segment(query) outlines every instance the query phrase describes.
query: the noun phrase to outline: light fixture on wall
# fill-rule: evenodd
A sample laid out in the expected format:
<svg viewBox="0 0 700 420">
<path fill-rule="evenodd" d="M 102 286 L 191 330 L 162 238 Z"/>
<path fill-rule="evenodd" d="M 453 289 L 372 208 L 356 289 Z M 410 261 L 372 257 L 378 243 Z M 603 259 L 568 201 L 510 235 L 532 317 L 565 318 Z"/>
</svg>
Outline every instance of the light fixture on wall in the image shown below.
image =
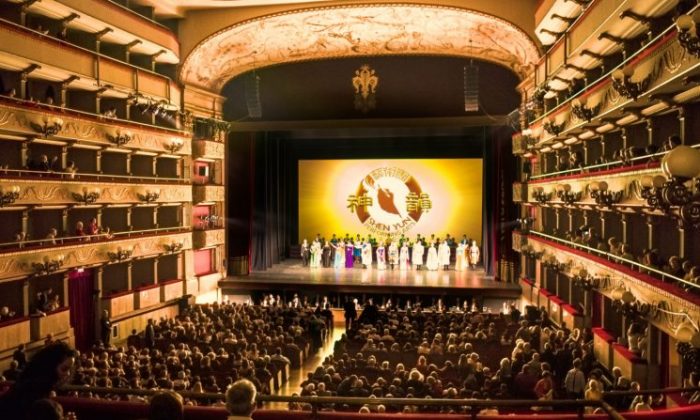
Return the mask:
<svg viewBox="0 0 700 420">
<path fill-rule="evenodd" d="M 163 247 L 166 253 L 173 254 L 178 252 L 183 249 L 184 245 L 183 241 L 178 242 L 174 241 L 172 242 L 163 244 Z"/>
<path fill-rule="evenodd" d="M 637 100 L 638 97 L 646 88 L 647 83 L 649 79 L 648 77 L 639 82 L 633 82 L 632 77 L 634 73 L 634 69 L 631 67 L 626 67 L 623 69 L 619 69 L 614 71 L 611 76 L 612 78 L 612 86 L 615 91 L 622 96 L 628 99 Z"/>
<path fill-rule="evenodd" d="M 116 146 L 119 147 L 123 146 L 129 143 L 132 139 L 132 132 L 126 131 L 116 130 L 115 135 L 107 134 L 108 140 Z"/>
<path fill-rule="evenodd" d="M 685 145 L 681 145 L 676 147 L 664 156 L 661 163 L 662 170 L 671 179 L 664 185 L 661 196 L 666 204 L 672 206 L 679 206 L 678 215 L 682 223 L 695 227 L 700 227 L 700 150 Z M 696 179 L 694 183 L 688 185 L 692 179 Z"/>
<path fill-rule="evenodd" d="M 542 126 L 545 131 L 550 134 L 554 136 L 558 136 L 563 130 L 564 124 L 557 124 L 550 119 L 546 117 L 543 121 Z"/>
<path fill-rule="evenodd" d="M 31 121 L 30 125 L 34 131 L 42 134 L 44 138 L 48 138 L 57 134 L 63 129 L 64 122 L 61 118 L 53 116 L 45 116 L 40 124 Z"/>
<path fill-rule="evenodd" d="M 646 175 L 642 177 L 642 178 L 635 182 L 638 192 L 639 198 L 646 200 L 648 206 L 658 210 L 666 211 L 667 207 L 664 202 L 662 195 L 663 188 L 667 181 L 666 177 L 659 175 L 654 176 Z"/>
<path fill-rule="evenodd" d="M 700 58 L 700 39 L 698 36 L 698 23 L 700 23 L 700 8 L 692 13 L 692 15 L 684 14 L 677 17 L 675 22 L 678 33 L 677 35 L 680 46 L 689 54 L 696 58 Z"/>
<path fill-rule="evenodd" d="M 95 203 L 99 199 L 101 192 L 99 188 L 95 188 L 89 189 L 87 187 L 83 187 L 81 193 L 72 192 L 71 194 L 74 200 L 82 204 L 87 205 Z"/>
<path fill-rule="evenodd" d="M 119 247 L 114 251 L 107 251 L 107 255 L 111 263 L 112 262 L 117 262 L 124 261 L 130 259 L 133 253 L 133 248 L 129 247 L 125 248 Z"/>
<path fill-rule="evenodd" d="M 692 322 L 690 318 L 688 318 L 684 321 L 676 328 L 675 333 L 676 339 L 680 341 L 680 342 L 689 343 L 695 347 L 700 347 L 700 333 L 697 325 Z"/>
<path fill-rule="evenodd" d="M 13 203 L 19 198 L 20 194 L 20 186 L 14 186 L 6 187 L 0 186 L 0 208 Z"/>
<path fill-rule="evenodd" d="M 573 114 L 578 118 L 590 122 L 595 115 L 597 115 L 600 106 L 590 107 L 586 107 L 585 97 L 583 101 L 577 98 L 571 101 L 571 109 Z"/>
<path fill-rule="evenodd" d="M 565 204 L 569 205 L 573 205 L 575 202 L 580 201 L 582 194 L 581 192 L 574 192 L 569 184 L 557 184 L 555 187 L 556 194 Z"/>
<path fill-rule="evenodd" d="M 48 275 L 53 273 L 57 271 L 64 265 L 65 257 L 62 255 L 58 255 L 53 258 L 46 256 L 43 258 L 42 262 L 32 262 L 31 265 L 36 275 Z"/>
<path fill-rule="evenodd" d="M 184 145 L 184 141 L 182 139 L 176 138 L 172 138 L 169 143 L 165 144 L 164 147 L 167 150 L 172 154 L 176 153 L 182 149 Z"/>
<path fill-rule="evenodd" d="M 147 191 L 144 193 L 137 193 L 137 198 L 138 196 L 139 200 L 148 204 L 154 202 L 159 199 L 160 195 L 160 191 Z"/>
<path fill-rule="evenodd" d="M 551 200 L 552 196 L 552 193 L 547 193 L 543 187 L 535 187 L 532 192 L 532 196 L 534 200 L 541 204 L 544 204 Z"/>
<path fill-rule="evenodd" d="M 594 181 L 589 184 L 588 188 L 590 192 L 590 196 L 594 199 L 597 205 L 609 208 L 612 208 L 613 204 L 619 203 L 623 195 L 623 191 L 610 191 L 607 183 L 603 181 Z"/>
</svg>

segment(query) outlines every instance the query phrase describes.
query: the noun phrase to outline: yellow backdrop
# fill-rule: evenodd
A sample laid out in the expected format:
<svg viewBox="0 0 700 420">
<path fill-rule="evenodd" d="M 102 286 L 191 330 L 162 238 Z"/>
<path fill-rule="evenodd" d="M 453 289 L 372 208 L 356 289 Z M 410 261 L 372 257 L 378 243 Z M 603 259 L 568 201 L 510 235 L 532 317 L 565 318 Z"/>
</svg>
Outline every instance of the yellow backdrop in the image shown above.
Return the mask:
<svg viewBox="0 0 700 420">
<path fill-rule="evenodd" d="M 329 239 L 334 232 L 339 236 L 360 234 L 364 236 L 370 233 L 374 236 L 382 238 L 404 234 L 412 238 L 417 234 L 443 236 L 448 233 L 459 238 L 464 234 L 481 242 L 482 222 L 482 159 L 369 159 L 365 160 L 299 160 L 299 240 L 314 238 L 317 232 Z"/>
</svg>

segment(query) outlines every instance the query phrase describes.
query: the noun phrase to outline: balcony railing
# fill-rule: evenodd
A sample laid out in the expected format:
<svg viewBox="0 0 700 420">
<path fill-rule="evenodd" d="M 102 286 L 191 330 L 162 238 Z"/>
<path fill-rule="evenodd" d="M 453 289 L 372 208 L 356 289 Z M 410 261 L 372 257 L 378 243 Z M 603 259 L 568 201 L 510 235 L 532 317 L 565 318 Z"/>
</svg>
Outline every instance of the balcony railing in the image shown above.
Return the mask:
<svg viewBox="0 0 700 420">
<path fill-rule="evenodd" d="M 109 182 L 114 182 L 127 181 L 138 184 L 173 184 L 190 185 L 190 181 L 183 178 L 162 177 L 154 176 L 141 176 L 119 175 L 92 173 L 72 173 L 56 171 L 40 171 L 24 169 L 0 169 L 0 178 L 20 178 L 24 180 L 38 180 L 57 179 L 69 181 Z"/>
<path fill-rule="evenodd" d="M 700 292 L 700 285 L 670 274 L 656 268 L 644 265 L 636 261 L 632 260 L 581 244 L 563 239 L 537 231 L 530 230 L 529 234 L 546 239 L 564 245 L 573 249 L 582 250 L 594 255 L 604 258 L 615 263 L 628 266 L 642 274 L 650 274 L 655 276 L 665 283 L 675 283 L 694 291 Z"/>
</svg>

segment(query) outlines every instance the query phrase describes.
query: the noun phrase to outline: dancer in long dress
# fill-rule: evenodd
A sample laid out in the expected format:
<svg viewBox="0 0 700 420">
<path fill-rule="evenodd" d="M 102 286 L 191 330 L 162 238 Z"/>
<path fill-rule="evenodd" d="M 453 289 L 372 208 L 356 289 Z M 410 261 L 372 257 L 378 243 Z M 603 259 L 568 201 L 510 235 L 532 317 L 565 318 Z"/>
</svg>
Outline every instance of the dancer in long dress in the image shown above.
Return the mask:
<svg viewBox="0 0 700 420">
<path fill-rule="evenodd" d="M 325 242 L 322 249 L 322 257 L 323 267 L 326 268 L 331 267 L 331 263 L 332 249 L 331 245 L 329 241 L 325 241 Z"/>
<path fill-rule="evenodd" d="M 420 270 L 423 264 L 423 260 L 424 248 L 421 240 L 419 236 L 413 246 L 412 251 L 411 260 L 415 269 Z"/>
<path fill-rule="evenodd" d="M 467 266 L 467 262 L 465 256 L 465 246 L 461 241 L 456 248 L 456 256 L 455 271 L 464 271 Z"/>
<path fill-rule="evenodd" d="M 334 251 L 334 268 L 339 269 L 344 267 L 345 262 L 344 258 L 345 256 L 345 245 L 342 240 L 333 245 Z"/>
<path fill-rule="evenodd" d="M 393 270 L 395 266 L 399 264 L 399 250 L 396 242 L 392 241 L 389 247 L 388 251 L 389 259 L 389 263 L 392 270 Z"/>
<path fill-rule="evenodd" d="M 380 242 L 376 251 L 377 261 L 377 269 L 380 270 L 385 270 L 386 268 L 386 250 L 383 243 Z"/>
<path fill-rule="evenodd" d="M 314 240 L 310 248 L 310 252 L 311 256 L 310 261 L 310 268 L 318 268 L 321 263 L 321 257 L 322 249 L 321 245 L 319 241 Z"/>
<path fill-rule="evenodd" d="M 409 249 L 406 242 L 404 242 L 400 249 L 399 264 L 400 271 L 401 270 L 406 270 L 410 268 L 409 253 Z"/>
<path fill-rule="evenodd" d="M 439 264 L 444 270 L 448 270 L 450 265 L 450 255 L 451 251 L 447 239 L 446 241 L 441 242 L 438 248 L 438 252 Z"/>
<path fill-rule="evenodd" d="M 349 240 L 345 242 L 345 268 L 353 268 L 354 262 L 354 246 L 352 240 Z"/>
<path fill-rule="evenodd" d="M 426 262 L 426 266 L 427 270 L 434 271 L 438 270 L 439 264 L 437 251 L 435 247 L 435 243 L 432 241 L 428 249 Z"/>
<path fill-rule="evenodd" d="M 363 243 L 364 242 L 360 240 L 359 235 L 358 236 L 354 243 L 354 248 L 353 255 L 355 262 L 361 263 L 362 247 Z"/>
<path fill-rule="evenodd" d="M 371 268 L 373 259 L 372 252 L 372 247 L 370 243 L 366 241 L 362 245 L 361 252 L 362 250 L 361 256 L 363 268 Z"/>
<path fill-rule="evenodd" d="M 309 265 L 310 253 L 309 245 L 307 239 L 304 239 L 301 245 L 301 253 L 302 263 L 304 267 L 308 266 Z"/>
<path fill-rule="evenodd" d="M 476 268 L 477 264 L 479 263 L 480 257 L 480 250 L 476 242 L 476 240 L 472 240 L 472 244 L 469 248 L 469 263 L 472 269 Z"/>
</svg>

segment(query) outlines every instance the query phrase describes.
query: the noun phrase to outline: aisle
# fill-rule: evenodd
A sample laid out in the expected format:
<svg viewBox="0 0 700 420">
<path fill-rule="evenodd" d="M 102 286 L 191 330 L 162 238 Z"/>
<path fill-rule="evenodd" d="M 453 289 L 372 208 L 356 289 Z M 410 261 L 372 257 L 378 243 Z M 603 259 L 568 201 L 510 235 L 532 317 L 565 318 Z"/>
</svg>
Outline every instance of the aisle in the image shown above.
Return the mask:
<svg viewBox="0 0 700 420">
<path fill-rule="evenodd" d="M 306 378 L 308 372 L 313 372 L 317 366 L 321 364 L 325 357 L 332 354 L 335 341 L 338 340 L 345 331 L 344 321 L 340 324 L 336 323 L 332 332 L 320 350 L 313 356 L 306 359 L 301 369 L 292 370 L 288 381 L 280 387 L 280 389 L 273 394 L 278 395 L 290 396 L 294 393 L 300 393 L 300 385 Z M 287 403 L 272 403 L 265 405 L 265 408 L 276 409 L 287 409 Z"/>
</svg>

